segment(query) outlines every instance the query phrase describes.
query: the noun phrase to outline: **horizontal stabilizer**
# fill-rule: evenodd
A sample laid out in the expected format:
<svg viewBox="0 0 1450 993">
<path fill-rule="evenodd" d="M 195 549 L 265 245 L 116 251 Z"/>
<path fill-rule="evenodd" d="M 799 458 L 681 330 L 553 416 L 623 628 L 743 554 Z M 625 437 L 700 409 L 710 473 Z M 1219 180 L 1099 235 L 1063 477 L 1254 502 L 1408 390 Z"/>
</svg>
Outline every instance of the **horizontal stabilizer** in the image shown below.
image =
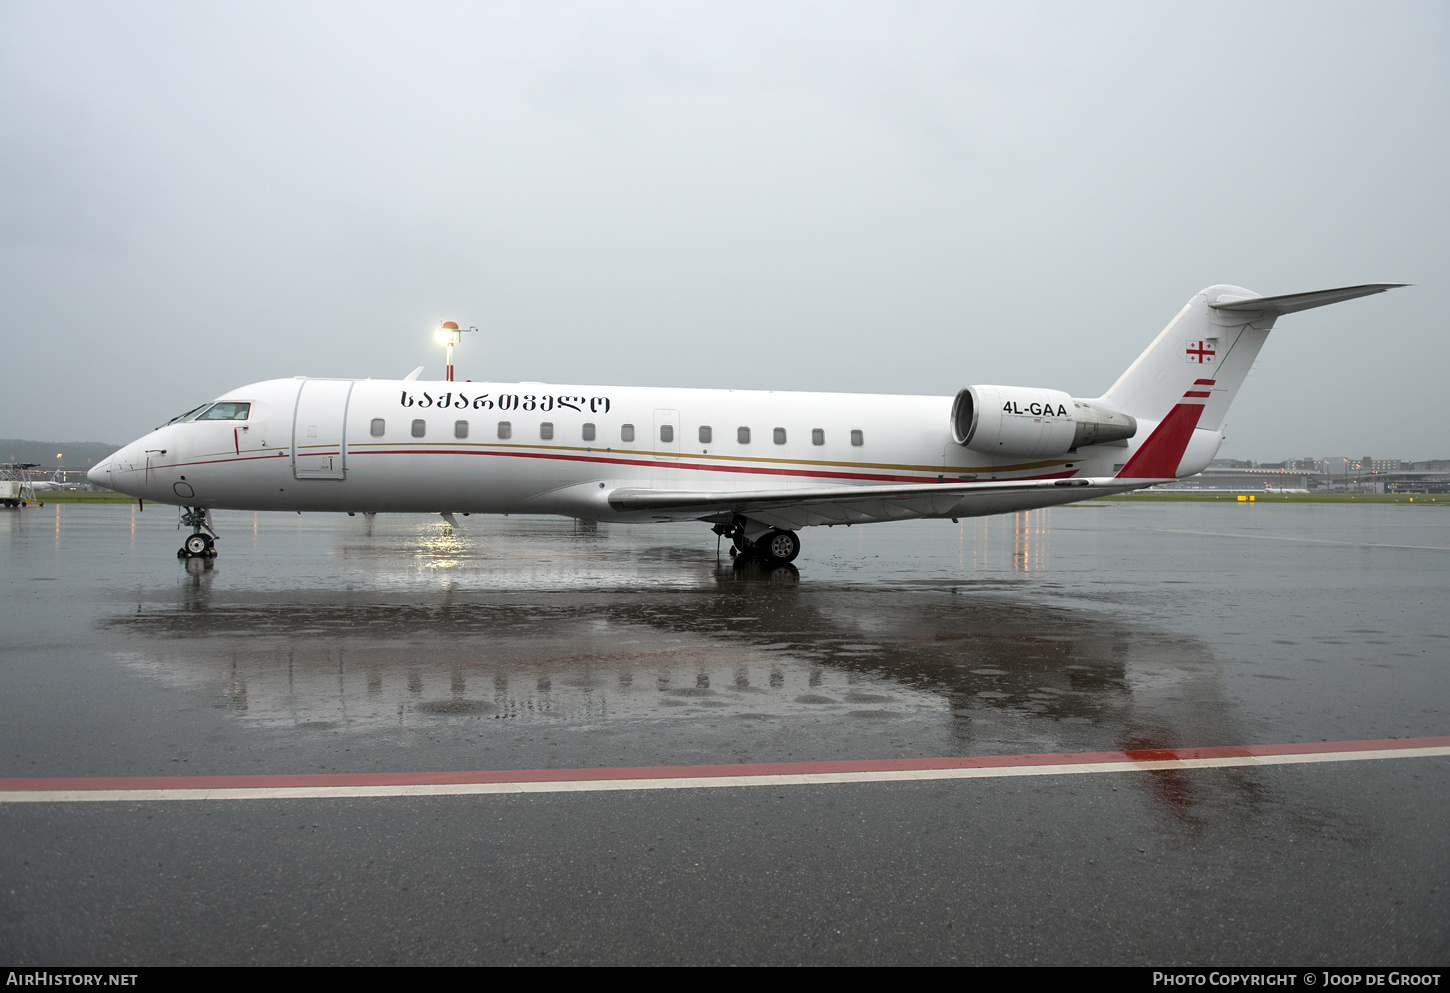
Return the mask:
<svg viewBox="0 0 1450 993">
<path fill-rule="evenodd" d="M 1301 293 L 1264 297 L 1253 296 L 1245 297 L 1232 294 L 1223 294 L 1208 303 L 1210 307 L 1222 311 L 1250 312 L 1279 315 L 1297 312 L 1383 292 L 1410 284 L 1363 284 L 1354 286 Z"/>
</svg>

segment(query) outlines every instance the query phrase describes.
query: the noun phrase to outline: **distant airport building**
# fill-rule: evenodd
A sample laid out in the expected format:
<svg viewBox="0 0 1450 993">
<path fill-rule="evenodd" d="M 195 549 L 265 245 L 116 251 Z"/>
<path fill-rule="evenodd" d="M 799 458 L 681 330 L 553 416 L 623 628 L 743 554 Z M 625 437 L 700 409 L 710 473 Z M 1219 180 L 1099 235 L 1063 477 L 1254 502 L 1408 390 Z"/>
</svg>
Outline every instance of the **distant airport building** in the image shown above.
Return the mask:
<svg viewBox="0 0 1450 993">
<path fill-rule="evenodd" d="M 1230 492 L 1260 492 L 1439 493 L 1450 493 L 1450 459 L 1410 462 L 1397 459 L 1352 458 L 1343 456 L 1324 458 L 1307 457 L 1274 463 L 1256 463 L 1246 460 L 1216 459 L 1201 474 L 1158 489 L 1173 490 L 1214 490 Z"/>
</svg>

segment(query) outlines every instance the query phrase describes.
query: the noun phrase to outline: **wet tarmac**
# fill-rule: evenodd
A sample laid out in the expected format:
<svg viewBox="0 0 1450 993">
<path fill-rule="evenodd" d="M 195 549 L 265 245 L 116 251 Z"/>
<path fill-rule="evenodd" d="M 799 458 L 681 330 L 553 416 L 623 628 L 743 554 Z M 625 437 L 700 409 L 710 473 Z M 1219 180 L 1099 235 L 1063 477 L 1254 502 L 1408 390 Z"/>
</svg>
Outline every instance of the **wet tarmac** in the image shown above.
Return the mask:
<svg viewBox="0 0 1450 993">
<path fill-rule="evenodd" d="M 738 568 L 703 526 L 621 527 L 532 518 L 432 518 L 217 514 L 219 558 L 178 561 L 174 509 L 62 505 L 6 513 L 0 608 L 0 778 L 416 773 L 826 762 L 1348 741 L 1450 735 L 1450 515 L 1437 506 L 1097 503 L 992 519 L 809 530 L 795 568 Z M 1443 964 L 1450 955 L 1450 757 L 1007 779 L 508 795 L 0 804 L 0 960 L 15 964 L 238 963 Z"/>
</svg>

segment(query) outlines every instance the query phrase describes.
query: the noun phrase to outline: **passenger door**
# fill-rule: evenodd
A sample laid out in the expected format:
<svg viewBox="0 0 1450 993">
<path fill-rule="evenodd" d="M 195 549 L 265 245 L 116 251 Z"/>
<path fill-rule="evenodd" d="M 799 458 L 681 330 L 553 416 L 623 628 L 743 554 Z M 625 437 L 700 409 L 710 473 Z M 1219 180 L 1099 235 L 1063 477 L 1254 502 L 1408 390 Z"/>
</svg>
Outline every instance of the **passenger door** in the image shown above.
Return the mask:
<svg viewBox="0 0 1450 993">
<path fill-rule="evenodd" d="M 294 477 L 299 480 L 312 479 L 341 480 L 345 478 L 346 462 L 346 419 L 353 382 L 333 380 L 305 380 L 300 388 L 295 405 L 292 438 L 292 458 Z"/>
</svg>

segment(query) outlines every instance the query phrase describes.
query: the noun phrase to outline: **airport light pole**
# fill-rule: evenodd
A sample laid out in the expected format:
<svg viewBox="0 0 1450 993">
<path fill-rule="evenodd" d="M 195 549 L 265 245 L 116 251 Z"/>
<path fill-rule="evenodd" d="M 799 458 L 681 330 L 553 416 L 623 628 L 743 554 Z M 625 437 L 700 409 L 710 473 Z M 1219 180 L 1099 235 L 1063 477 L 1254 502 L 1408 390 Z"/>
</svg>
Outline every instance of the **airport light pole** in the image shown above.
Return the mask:
<svg viewBox="0 0 1450 993">
<path fill-rule="evenodd" d="M 476 327 L 461 328 L 456 321 L 445 321 L 440 324 L 439 340 L 446 344 L 446 373 L 445 380 L 450 382 L 454 380 L 453 351 L 455 344 L 460 342 L 462 333 L 470 331 L 477 331 Z"/>
</svg>

